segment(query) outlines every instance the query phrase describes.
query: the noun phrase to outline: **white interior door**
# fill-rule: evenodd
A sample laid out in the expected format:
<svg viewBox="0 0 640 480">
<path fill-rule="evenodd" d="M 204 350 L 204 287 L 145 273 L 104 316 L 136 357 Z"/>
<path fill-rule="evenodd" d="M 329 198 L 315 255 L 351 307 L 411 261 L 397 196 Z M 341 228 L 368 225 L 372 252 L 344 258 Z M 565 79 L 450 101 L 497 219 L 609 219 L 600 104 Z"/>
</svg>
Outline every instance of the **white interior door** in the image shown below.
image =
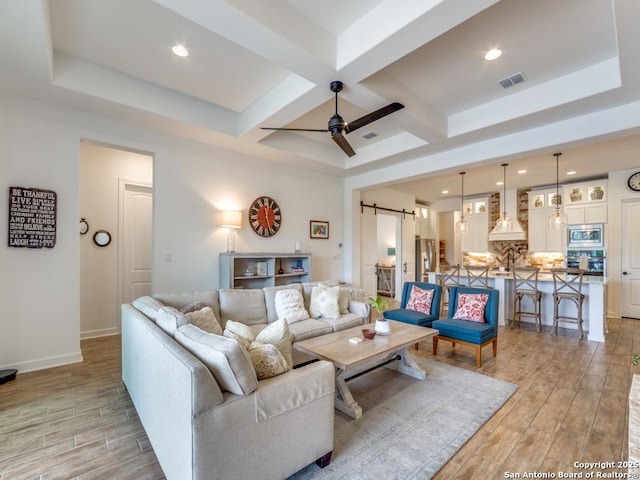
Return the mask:
<svg viewBox="0 0 640 480">
<path fill-rule="evenodd" d="M 401 235 L 396 244 L 402 245 L 401 258 L 401 281 L 396 283 L 396 299 L 400 302 L 402 295 L 402 291 L 404 282 L 411 282 L 416 280 L 415 264 L 416 262 L 415 254 L 416 244 L 416 223 L 410 216 L 403 220 L 401 214 L 398 218 L 399 225 L 396 231 Z"/>
<path fill-rule="evenodd" d="M 361 279 L 360 283 L 362 290 L 364 288 L 365 300 L 370 297 L 376 297 L 377 293 L 377 255 L 376 251 L 377 247 L 377 219 L 373 209 L 365 208 L 360 216 L 361 228 Z"/>
<path fill-rule="evenodd" d="M 122 182 L 121 184 L 121 194 L 120 221 L 121 229 L 120 272 L 120 304 L 129 302 L 138 297 L 151 294 L 152 278 L 152 217 L 153 195 L 151 186 Z"/>
<path fill-rule="evenodd" d="M 640 224 L 637 220 L 640 216 L 640 201 L 634 200 L 632 201 L 624 201 L 622 204 L 622 241 L 621 270 L 622 274 L 621 279 L 621 315 L 625 317 L 640 318 L 640 242 L 636 239 L 640 238 Z"/>
</svg>

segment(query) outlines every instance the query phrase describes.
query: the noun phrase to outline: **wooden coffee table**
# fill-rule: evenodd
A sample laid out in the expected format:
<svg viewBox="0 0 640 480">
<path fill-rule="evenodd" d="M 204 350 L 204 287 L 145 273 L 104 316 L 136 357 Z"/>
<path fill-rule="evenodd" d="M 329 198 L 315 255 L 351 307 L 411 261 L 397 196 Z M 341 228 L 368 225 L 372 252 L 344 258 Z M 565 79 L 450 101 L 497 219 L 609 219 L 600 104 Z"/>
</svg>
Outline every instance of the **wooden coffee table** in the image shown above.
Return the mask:
<svg viewBox="0 0 640 480">
<path fill-rule="evenodd" d="M 347 385 L 347 380 L 372 368 L 379 366 L 384 366 L 421 380 L 425 378 L 426 374 L 414 361 L 407 351 L 408 347 L 437 335 L 437 330 L 394 321 L 390 321 L 391 335 L 386 336 L 376 335 L 373 340 L 364 340 L 361 331 L 365 328 L 374 328 L 374 324 L 364 325 L 294 343 L 294 348 L 316 358 L 331 361 L 336 369 L 336 395 L 335 408 L 355 419 L 362 417 L 362 408 L 354 399 L 352 394 Z M 355 344 L 348 342 L 351 337 L 361 338 L 362 342 Z"/>
</svg>

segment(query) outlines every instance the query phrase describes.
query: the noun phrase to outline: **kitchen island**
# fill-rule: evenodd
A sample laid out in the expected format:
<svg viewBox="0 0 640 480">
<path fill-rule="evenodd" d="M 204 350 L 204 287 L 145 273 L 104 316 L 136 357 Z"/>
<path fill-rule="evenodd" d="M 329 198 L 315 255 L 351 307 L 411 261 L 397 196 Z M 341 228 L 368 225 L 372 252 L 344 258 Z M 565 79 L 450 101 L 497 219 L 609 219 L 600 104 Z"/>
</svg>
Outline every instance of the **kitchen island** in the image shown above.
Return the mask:
<svg viewBox="0 0 640 480">
<path fill-rule="evenodd" d="M 583 292 L 586 297 L 583 304 L 583 329 L 588 332 L 587 339 L 599 342 L 605 342 L 606 322 L 606 291 L 607 277 L 583 276 Z M 513 317 L 514 301 L 514 281 L 513 276 L 510 272 L 489 271 L 489 285 L 500 292 L 499 297 L 499 325 L 508 325 Z M 541 313 L 541 321 L 542 325 L 552 326 L 554 310 L 553 297 L 554 285 L 552 276 L 550 272 L 541 271 L 538 277 L 538 289 L 542 292 Z M 575 316 L 576 308 L 571 302 L 562 302 L 560 306 L 560 315 L 566 315 Z M 429 283 L 439 283 L 440 272 L 429 272 Z M 577 324 L 560 321 L 559 326 L 563 328 L 577 329 Z M 533 306 L 529 298 L 523 301 L 523 310 L 533 311 Z M 466 272 L 461 268 L 460 277 L 460 283 L 467 284 L 467 278 Z M 533 322 L 533 318 L 523 318 L 521 322 Z"/>
</svg>

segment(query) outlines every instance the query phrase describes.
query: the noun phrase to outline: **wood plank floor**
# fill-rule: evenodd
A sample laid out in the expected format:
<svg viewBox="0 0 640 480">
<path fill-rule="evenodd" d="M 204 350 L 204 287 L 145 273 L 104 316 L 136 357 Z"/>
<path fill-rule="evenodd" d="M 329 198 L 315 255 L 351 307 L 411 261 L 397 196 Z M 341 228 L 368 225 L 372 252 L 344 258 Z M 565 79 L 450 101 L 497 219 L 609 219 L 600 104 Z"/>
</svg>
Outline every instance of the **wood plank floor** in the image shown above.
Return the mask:
<svg viewBox="0 0 640 480">
<path fill-rule="evenodd" d="M 640 321 L 610 319 L 606 344 L 578 340 L 575 331 L 564 330 L 554 337 L 547 331 L 538 333 L 528 325 L 513 329 L 500 327 L 498 357 L 491 357 L 491 347 L 485 347 L 483 367 L 476 369 L 474 349 L 463 346 L 453 347 L 446 342 L 440 347 L 436 360 L 518 384 L 519 390 L 436 475 L 436 480 L 505 478 L 505 472 L 541 472 L 576 471 L 572 463 L 579 461 L 619 461 L 627 457 L 627 397 L 633 373 L 640 373 L 640 367 L 632 367 L 632 354 L 640 349 Z M 0 386 L 0 479 L 160 479 L 164 477 L 132 404 L 120 380 L 120 338 L 115 336 L 82 341 L 83 363 L 18 375 L 16 380 Z M 424 343 L 418 353 L 432 358 L 430 344 Z"/>
</svg>

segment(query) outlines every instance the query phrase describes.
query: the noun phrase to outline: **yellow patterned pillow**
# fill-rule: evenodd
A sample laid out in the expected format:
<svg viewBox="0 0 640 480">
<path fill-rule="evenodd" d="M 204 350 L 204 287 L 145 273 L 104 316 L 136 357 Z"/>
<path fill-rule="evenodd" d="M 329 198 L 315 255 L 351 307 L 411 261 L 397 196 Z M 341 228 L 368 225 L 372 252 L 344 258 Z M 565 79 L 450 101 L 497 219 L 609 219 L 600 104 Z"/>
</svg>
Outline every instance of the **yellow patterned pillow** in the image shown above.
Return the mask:
<svg viewBox="0 0 640 480">
<path fill-rule="evenodd" d="M 288 323 L 283 318 L 272 323 L 264 329 L 255 337 L 255 341 L 265 344 L 270 344 L 275 346 L 280 352 L 290 367 L 294 366 L 293 365 L 292 341 L 289 331 Z"/>
<path fill-rule="evenodd" d="M 250 344 L 248 351 L 257 375 L 258 380 L 269 378 L 288 372 L 291 368 L 281 353 L 274 345 L 262 343 L 255 341 Z"/>
</svg>

